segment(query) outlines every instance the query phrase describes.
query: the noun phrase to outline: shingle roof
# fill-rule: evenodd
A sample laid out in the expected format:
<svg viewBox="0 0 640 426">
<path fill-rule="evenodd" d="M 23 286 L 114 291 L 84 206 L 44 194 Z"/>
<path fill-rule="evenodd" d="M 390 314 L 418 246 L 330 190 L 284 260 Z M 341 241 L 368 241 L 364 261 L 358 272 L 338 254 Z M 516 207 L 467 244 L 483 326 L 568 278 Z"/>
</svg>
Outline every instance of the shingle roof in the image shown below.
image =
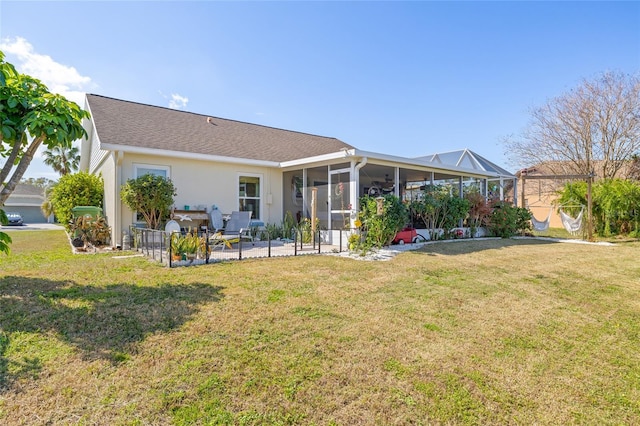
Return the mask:
<svg viewBox="0 0 640 426">
<path fill-rule="evenodd" d="M 343 148 L 354 148 L 335 138 L 325 137 L 264 126 L 127 101 L 91 94 L 86 94 L 87 101 L 97 133 L 102 144 L 120 145 L 141 148 L 186 152 L 198 154 L 279 162 L 304 158 L 336 152 Z"/>
<path fill-rule="evenodd" d="M 28 196 L 37 196 L 43 198 L 44 194 L 44 190 L 34 185 L 21 183 L 18 183 L 12 193 L 13 195 Z"/>
</svg>

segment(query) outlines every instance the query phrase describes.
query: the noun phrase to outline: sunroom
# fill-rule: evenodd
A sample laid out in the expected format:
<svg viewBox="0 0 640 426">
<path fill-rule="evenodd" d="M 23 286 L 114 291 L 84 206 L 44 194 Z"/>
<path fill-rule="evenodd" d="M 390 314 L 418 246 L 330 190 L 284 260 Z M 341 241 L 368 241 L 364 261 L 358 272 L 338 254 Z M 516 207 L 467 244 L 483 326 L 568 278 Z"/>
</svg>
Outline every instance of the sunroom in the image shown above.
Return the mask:
<svg viewBox="0 0 640 426">
<path fill-rule="evenodd" d="M 283 173 L 283 212 L 290 212 L 297 221 L 315 216 L 321 229 L 338 230 L 353 228 L 357 215 L 360 197 L 365 195 L 374 196 L 392 194 L 407 202 L 419 197 L 426 185 L 444 185 L 449 187 L 452 194 L 462 197 L 469 191 L 476 191 L 487 197 L 495 197 L 501 200 L 515 200 L 516 176 L 468 150 L 464 150 L 418 158 L 408 158 L 352 149 L 346 149 L 339 153 L 282 163 Z"/>
</svg>

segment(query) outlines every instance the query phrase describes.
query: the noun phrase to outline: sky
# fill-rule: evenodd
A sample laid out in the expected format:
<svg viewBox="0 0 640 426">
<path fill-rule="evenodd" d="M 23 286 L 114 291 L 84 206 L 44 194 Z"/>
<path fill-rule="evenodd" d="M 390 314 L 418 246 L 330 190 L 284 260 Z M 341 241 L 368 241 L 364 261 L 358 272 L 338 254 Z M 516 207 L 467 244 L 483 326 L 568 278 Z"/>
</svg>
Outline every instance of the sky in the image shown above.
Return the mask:
<svg viewBox="0 0 640 426">
<path fill-rule="evenodd" d="M 640 2 L 538 2 L 326 1 L 238 2 L 206 1 L 0 1 L 0 49 L 18 70 L 42 80 L 54 92 L 60 93 L 82 106 L 88 93 L 335 138 L 366 151 L 412 157 L 467 148 L 510 170 L 517 170 L 507 161 L 505 138 L 523 133 L 533 109 L 608 70 L 634 74 L 640 72 Z M 24 177 L 59 177 L 37 157 Z"/>
</svg>

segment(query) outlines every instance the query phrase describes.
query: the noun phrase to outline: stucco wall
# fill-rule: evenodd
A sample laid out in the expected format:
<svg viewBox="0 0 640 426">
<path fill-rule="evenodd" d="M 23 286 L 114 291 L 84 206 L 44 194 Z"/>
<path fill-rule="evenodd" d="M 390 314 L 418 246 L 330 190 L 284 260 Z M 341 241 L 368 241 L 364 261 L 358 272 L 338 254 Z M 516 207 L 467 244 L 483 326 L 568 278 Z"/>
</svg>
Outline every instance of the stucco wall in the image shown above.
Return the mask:
<svg viewBox="0 0 640 426">
<path fill-rule="evenodd" d="M 280 223 L 282 219 L 282 174 L 279 169 L 264 167 L 164 157 L 134 154 L 125 154 L 121 166 L 121 180 L 123 184 L 129 179 L 134 178 L 135 165 L 169 167 L 169 175 L 178 193 L 174 198 L 175 207 L 181 209 L 188 204 L 192 210 L 198 206 L 204 206 L 209 210 L 214 204 L 225 214 L 239 209 L 238 180 L 240 176 L 261 176 L 261 192 L 260 219 L 265 223 Z M 122 203 L 122 227 L 126 229 L 133 222 L 134 213 Z"/>
<path fill-rule="evenodd" d="M 115 172 L 115 161 L 113 155 L 103 157 L 103 161 L 96 165 L 96 169 L 91 172 L 94 174 L 102 176 L 104 183 L 103 214 L 106 217 L 108 225 L 111 227 L 112 231 L 111 237 L 112 245 L 120 244 L 121 229 L 119 227 L 116 214 L 119 207 L 119 196 L 116 191 Z"/>
</svg>

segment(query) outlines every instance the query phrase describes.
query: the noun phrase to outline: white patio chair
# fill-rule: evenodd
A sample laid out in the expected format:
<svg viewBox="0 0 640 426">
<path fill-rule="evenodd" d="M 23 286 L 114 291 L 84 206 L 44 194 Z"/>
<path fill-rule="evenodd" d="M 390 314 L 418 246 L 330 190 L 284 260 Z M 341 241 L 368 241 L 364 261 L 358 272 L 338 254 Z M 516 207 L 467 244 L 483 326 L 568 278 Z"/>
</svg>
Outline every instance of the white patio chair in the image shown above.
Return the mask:
<svg viewBox="0 0 640 426">
<path fill-rule="evenodd" d="M 249 240 L 253 243 L 253 237 L 250 232 L 251 212 L 249 211 L 233 211 L 224 228 L 214 229 L 214 234 L 210 237 L 210 241 L 214 246 L 221 245 L 223 250 L 227 247 L 231 248 L 231 244 L 240 242 L 244 239 Z"/>
</svg>

